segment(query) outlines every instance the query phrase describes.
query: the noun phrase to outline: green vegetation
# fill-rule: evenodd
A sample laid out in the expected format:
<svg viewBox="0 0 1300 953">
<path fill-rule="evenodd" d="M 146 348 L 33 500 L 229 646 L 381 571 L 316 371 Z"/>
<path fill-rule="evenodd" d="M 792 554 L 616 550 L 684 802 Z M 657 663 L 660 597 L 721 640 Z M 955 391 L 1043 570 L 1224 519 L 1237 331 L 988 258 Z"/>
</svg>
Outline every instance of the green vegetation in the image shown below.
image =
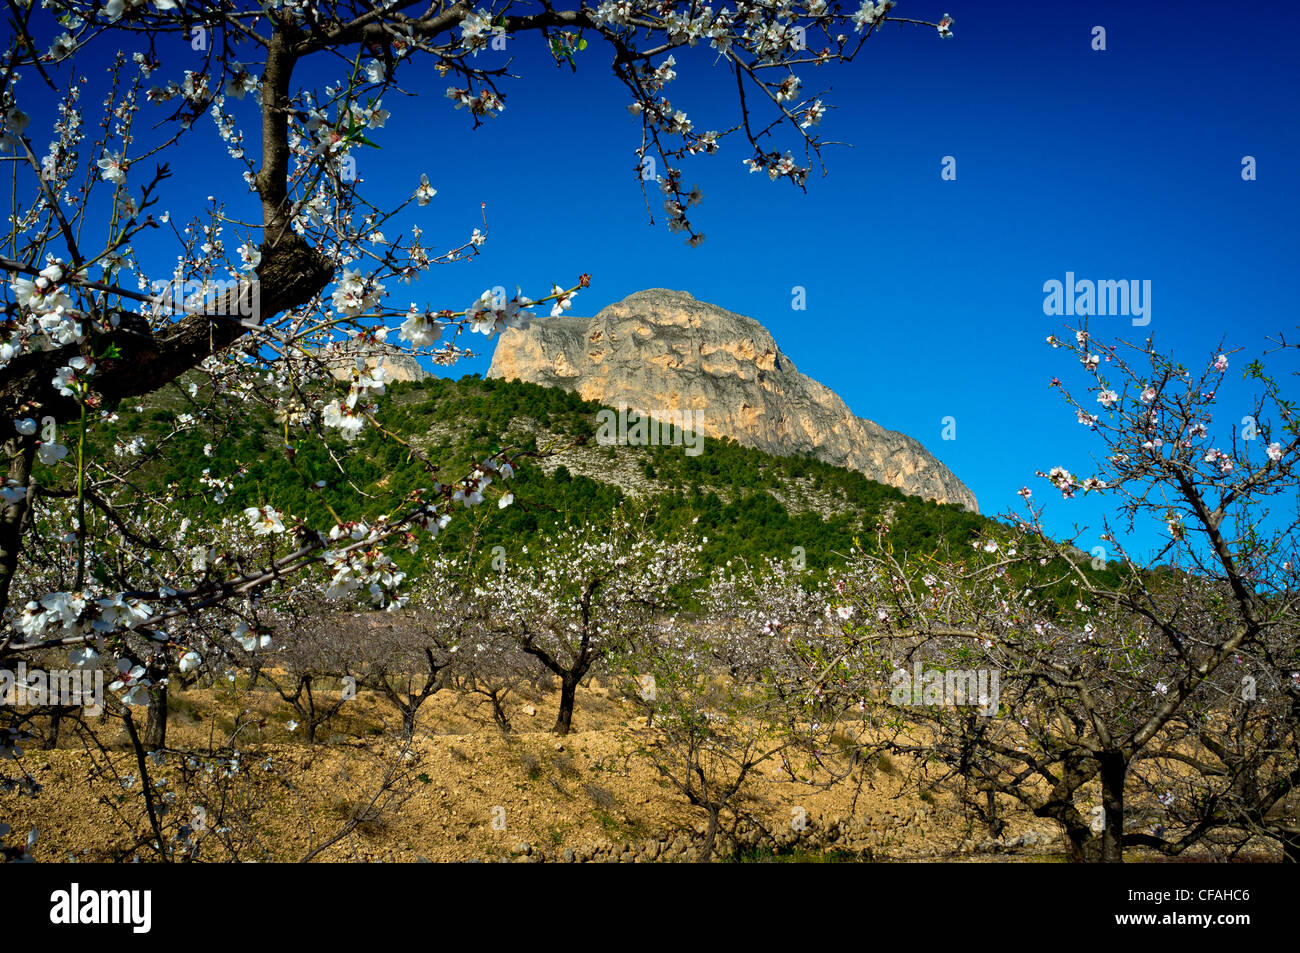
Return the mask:
<svg viewBox="0 0 1300 953">
<path fill-rule="evenodd" d="M 635 480 L 637 496 L 650 507 L 657 528 L 667 534 L 692 524 L 708 540 L 704 554 L 706 565 L 767 556 L 788 557 L 801 546 L 810 568 L 823 569 L 851 547 L 855 536 L 870 546 L 882 516 L 890 519 L 889 543 L 897 552 L 936 553 L 946 546 L 965 546 L 974 534 L 997 524 L 954 506 L 922 501 L 857 473 L 811 459 L 777 457 L 724 440 L 709 439 L 701 456 L 687 456 L 680 447 L 594 447 L 598 405 L 563 390 L 470 376 L 454 381 L 443 377 L 391 385 L 376 414 L 388 435 L 368 427 L 354 444 L 302 440 L 250 401 L 219 434 L 201 425 L 168 438 L 181 414 L 200 415 L 205 394 L 190 398 L 186 382 L 152 396 L 141 409 L 118 407 L 118 420 L 92 435 L 97 453 L 111 453 L 112 442 L 140 437 L 158 452 L 143 460 L 134 480 L 139 493 L 171 500 L 185 512 L 201 513 L 218 492 L 202 481 L 203 475 L 231 480 L 223 501 L 226 510 L 269 504 L 319 527 L 381 511 L 397 513 L 413 491 L 429 487 L 434 479 L 403 440 L 440 466 L 438 477 L 453 481 L 481 460 L 508 447 L 524 454 L 512 484 L 516 503 L 503 510 L 488 506 L 465 512 L 439 539 L 442 547 L 487 553 L 497 544 L 513 551 L 537 539 L 544 528 L 609 511 L 628 496 L 603 470 L 617 471 Z M 552 475 L 526 454 L 562 448 Z M 346 478 L 331 455 L 344 463 Z"/>
<path fill-rule="evenodd" d="M 219 499 L 226 513 L 268 504 L 319 529 L 343 521 L 403 512 L 413 493 L 465 476 L 477 462 L 503 451 L 516 458 L 515 503 L 503 510 L 491 504 L 461 511 L 435 543 L 396 557 L 402 569 L 418 573 L 420 562 L 440 550 L 474 554 L 474 560 L 487 564 L 496 545 L 515 556 L 558 525 L 599 518 L 633 495 L 649 511 L 653 531 L 666 539 L 690 527 L 707 542 L 702 553 L 704 567 L 801 554 L 815 573 L 837 564 L 857 539 L 869 552 L 877 547 L 877 525 L 888 522 L 884 544 L 895 553 L 965 560 L 979 535 L 1010 539 L 1011 527 L 953 505 L 923 501 L 852 471 L 807 458 L 774 456 L 724 439 L 706 439 L 702 455 L 688 456 L 680 446 L 596 446 L 598 404 L 564 390 L 472 376 L 394 383 L 379 401 L 376 415 L 385 433 L 368 426 L 352 445 L 327 430 L 326 440 L 304 439 L 303 424 L 277 422 L 256 400 L 208 412 L 201 378 L 185 378 L 136 407 L 118 407 L 116 420 L 91 429 L 91 460 L 139 436 L 147 447 L 132 478 L 133 493 L 169 501 L 185 515 L 200 517 Z M 1077 586 L 1063 560 L 1049 601 L 1070 613 Z M 1119 570 L 1114 566 L 1085 572 L 1102 585 Z M 199 423 L 175 432 L 181 414 L 189 414 Z M 419 454 L 439 468 L 431 475 Z M 219 433 L 205 423 L 221 419 Z"/>
</svg>

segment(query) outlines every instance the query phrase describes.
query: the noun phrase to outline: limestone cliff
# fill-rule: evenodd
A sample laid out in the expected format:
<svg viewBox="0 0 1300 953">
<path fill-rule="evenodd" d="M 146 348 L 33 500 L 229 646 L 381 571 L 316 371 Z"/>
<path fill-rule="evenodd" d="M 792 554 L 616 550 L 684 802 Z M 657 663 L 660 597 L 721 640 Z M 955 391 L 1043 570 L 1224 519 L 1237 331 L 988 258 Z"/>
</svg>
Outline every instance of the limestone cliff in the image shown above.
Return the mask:
<svg viewBox="0 0 1300 953">
<path fill-rule="evenodd" d="M 743 445 L 782 455 L 809 455 L 832 464 L 860 471 L 870 478 L 897 487 L 906 493 L 978 510 L 974 494 L 916 440 L 854 415 L 840 398 L 828 388 L 797 371 L 764 327 L 752 319 L 697 300 L 686 292 L 654 289 L 638 292 L 601 310 L 595 317 L 536 318 L 528 331 L 508 330 L 498 342 L 488 376 L 564 388 L 601 404 L 649 413 L 664 410 L 702 411 L 701 429 L 707 436 L 729 436 Z"/>
<path fill-rule="evenodd" d="M 325 361 L 334 376 L 343 379 L 351 379 L 358 355 L 363 358 L 368 369 L 383 365 L 388 381 L 420 381 L 429 375 L 409 353 L 393 346 L 372 344 L 360 346 L 347 342 L 335 346 Z"/>
</svg>

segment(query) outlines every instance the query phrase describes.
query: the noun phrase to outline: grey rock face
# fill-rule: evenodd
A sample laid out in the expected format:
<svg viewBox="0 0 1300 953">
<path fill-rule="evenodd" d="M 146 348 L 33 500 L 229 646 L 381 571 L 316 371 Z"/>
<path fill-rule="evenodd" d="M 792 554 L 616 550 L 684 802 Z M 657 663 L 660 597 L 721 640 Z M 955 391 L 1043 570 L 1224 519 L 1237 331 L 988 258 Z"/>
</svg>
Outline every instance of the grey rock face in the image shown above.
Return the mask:
<svg viewBox="0 0 1300 953">
<path fill-rule="evenodd" d="M 741 444 L 779 455 L 806 455 L 850 469 L 914 495 L 979 511 L 974 494 L 916 440 L 854 415 L 834 392 L 798 371 L 763 326 L 755 320 L 697 300 L 685 292 L 649 288 L 603 309 L 594 317 L 537 318 L 527 332 L 511 328 L 499 339 L 488 376 L 560 387 L 607 406 L 644 412 L 694 410 L 703 415 L 698 429 L 708 436 L 729 436 Z"/>
</svg>

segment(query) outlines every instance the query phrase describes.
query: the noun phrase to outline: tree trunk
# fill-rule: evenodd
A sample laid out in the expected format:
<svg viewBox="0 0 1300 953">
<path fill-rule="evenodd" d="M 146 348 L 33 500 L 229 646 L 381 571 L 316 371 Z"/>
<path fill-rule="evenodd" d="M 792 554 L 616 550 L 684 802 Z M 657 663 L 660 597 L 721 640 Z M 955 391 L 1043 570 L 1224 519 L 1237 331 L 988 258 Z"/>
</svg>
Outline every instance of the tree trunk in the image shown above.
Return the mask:
<svg viewBox="0 0 1300 953">
<path fill-rule="evenodd" d="M 996 840 L 1000 839 L 1007 823 L 1000 818 L 997 805 L 996 793 L 989 789 L 986 793 L 986 820 L 989 836 Z"/>
<path fill-rule="evenodd" d="M 303 715 L 306 726 L 307 739 L 309 744 L 315 744 L 318 726 L 323 722 L 324 718 L 318 718 L 316 706 L 312 688 L 312 676 L 304 675 L 299 677 L 299 697 L 306 700 L 303 704 Z"/>
<path fill-rule="evenodd" d="M 165 747 L 168 712 L 167 707 L 167 685 L 156 685 L 149 691 L 148 716 L 143 741 L 145 747 L 150 750 L 157 750 Z"/>
<path fill-rule="evenodd" d="M 697 860 L 707 863 L 712 861 L 719 825 L 719 816 L 720 808 L 715 806 L 707 807 L 708 815 L 708 823 L 703 842 L 698 851 Z"/>
<path fill-rule="evenodd" d="M 0 503 L 0 612 L 7 608 L 11 582 L 17 567 L 22 541 L 22 528 L 27 508 L 27 497 L 22 497 L 15 501 Z M 26 487 L 29 482 L 35 451 L 35 442 L 30 440 L 12 451 L 7 475 L 8 479 L 18 486 Z"/>
<path fill-rule="evenodd" d="M 498 692 L 494 690 L 488 694 L 492 705 L 494 719 L 503 732 L 511 732 L 511 725 L 507 716 L 501 699 L 498 695 Z"/>
<path fill-rule="evenodd" d="M 1072 863 L 1084 863 L 1087 859 L 1087 843 L 1089 839 L 1087 830 L 1066 826 L 1067 859 Z"/>
<path fill-rule="evenodd" d="M 1066 852 L 1068 861 L 1074 863 L 1095 862 L 1098 858 L 1100 837 L 1093 831 L 1090 819 L 1073 810 L 1061 811 L 1054 810 L 1046 812 L 1035 812 L 1037 816 L 1053 818 L 1063 826 L 1066 842 Z"/>
<path fill-rule="evenodd" d="M 580 678 L 570 671 L 561 677 L 561 692 L 560 707 L 556 723 L 553 730 L 557 734 L 566 735 L 570 732 L 578 682 Z"/>
<path fill-rule="evenodd" d="M 1128 761 L 1118 752 L 1108 752 L 1100 758 L 1100 774 L 1102 786 L 1102 804 L 1104 811 L 1100 858 L 1102 863 L 1123 863 L 1123 839 L 1125 816 L 1124 798 Z"/>
<path fill-rule="evenodd" d="M 65 710 L 62 706 L 56 706 L 51 711 L 49 727 L 49 731 L 44 744 L 44 750 L 52 750 L 57 748 L 61 725 Z"/>
</svg>

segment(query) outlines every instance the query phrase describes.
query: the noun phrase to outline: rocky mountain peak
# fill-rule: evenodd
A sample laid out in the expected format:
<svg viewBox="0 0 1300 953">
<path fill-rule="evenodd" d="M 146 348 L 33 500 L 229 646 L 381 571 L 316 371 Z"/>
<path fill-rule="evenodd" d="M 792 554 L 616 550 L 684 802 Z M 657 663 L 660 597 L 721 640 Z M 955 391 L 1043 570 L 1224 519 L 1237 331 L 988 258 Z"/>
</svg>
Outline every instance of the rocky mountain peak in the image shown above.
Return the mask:
<svg viewBox="0 0 1300 953">
<path fill-rule="evenodd" d="M 779 455 L 807 455 L 854 470 L 908 493 L 978 511 L 975 495 L 918 441 L 856 416 L 833 391 L 797 371 L 764 326 L 754 319 L 696 299 L 687 292 L 656 288 L 640 291 L 602 309 L 593 317 L 536 318 L 527 332 L 511 328 L 499 339 L 488 376 L 560 387 L 607 406 L 623 407 L 653 416 L 658 412 L 693 410 L 705 435 L 731 437 L 741 444 Z"/>
<path fill-rule="evenodd" d="M 351 379 L 358 358 L 362 359 L 367 370 L 381 365 L 387 373 L 387 379 L 391 381 L 420 381 L 429 375 L 412 355 L 392 345 L 374 343 L 360 344 L 350 341 L 337 344 L 324 356 L 327 364 L 335 378 Z"/>
</svg>

